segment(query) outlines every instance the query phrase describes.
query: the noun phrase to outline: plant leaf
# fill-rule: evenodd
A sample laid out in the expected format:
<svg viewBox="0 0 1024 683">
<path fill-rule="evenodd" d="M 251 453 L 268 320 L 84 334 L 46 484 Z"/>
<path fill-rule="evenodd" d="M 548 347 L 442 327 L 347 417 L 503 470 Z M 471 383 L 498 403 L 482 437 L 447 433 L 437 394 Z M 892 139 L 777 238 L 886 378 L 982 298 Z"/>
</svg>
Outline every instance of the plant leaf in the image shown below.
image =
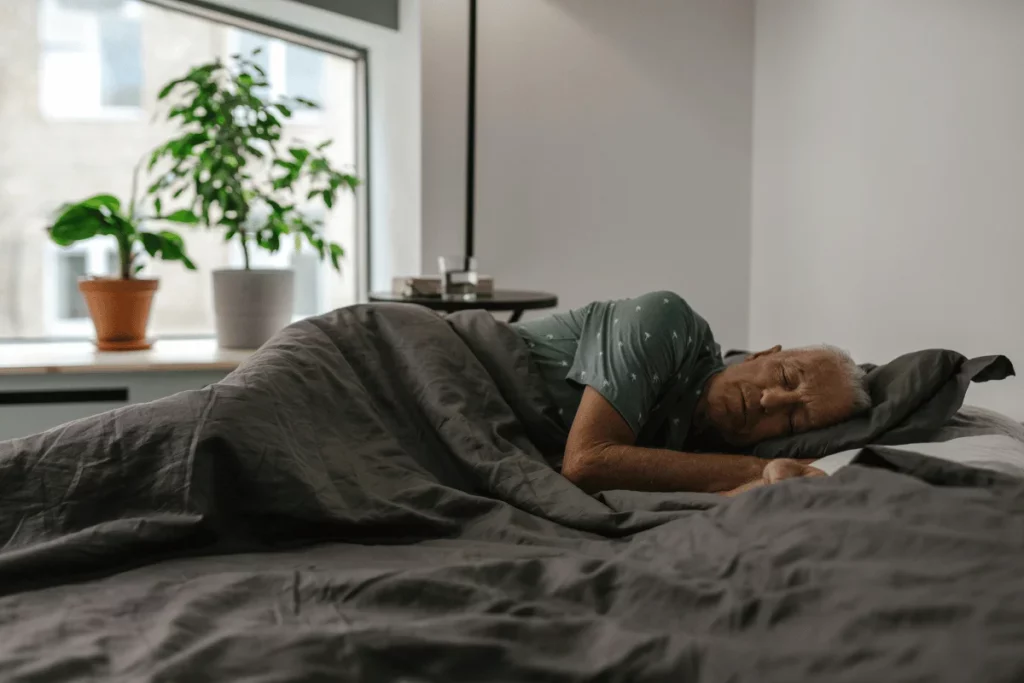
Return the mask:
<svg viewBox="0 0 1024 683">
<path fill-rule="evenodd" d="M 112 213 L 119 213 L 120 209 L 120 200 L 115 196 L 107 194 L 100 194 L 89 198 L 79 203 L 83 206 L 94 208 L 106 207 Z"/>
<path fill-rule="evenodd" d="M 52 240 L 60 246 L 68 246 L 76 242 L 89 239 L 98 235 L 109 235 L 126 237 L 134 232 L 134 226 L 124 218 L 111 212 L 106 204 L 91 205 L 86 201 L 62 207 L 61 212 L 52 225 L 47 228 Z"/>
<path fill-rule="evenodd" d="M 48 229 L 51 239 L 60 246 L 69 246 L 79 241 L 87 240 L 99 234 L 97 228 L 100 223 L 84 222 L 60 222 L 56 223 Z"/>
<path fill-rule="evenodd" d="M 330 190 L 323 190 L 322 194 L 323 200 L 326 205 L 329 209 L 333 207 L 333 203 L 334 199 L 333 194 Z"/>
<path fill-rule="evenodd" d="M 188 270 L 196 270 L 195 264 L 186 256 L 183 239 L 175 233 L 168 231 L 161 231 L 157 233 L 149 232 L 140 232 L 139 236 L 147 253 L 152 257 L 168 261 L 180 261 Z"/>
<path fill-rule="evenodd" d="M 334 242 L 329 244 L 331 263 L 335 270 L 340 272 L 341 269 L 340 264 L 340 260 L 344 255 L 344 251 L 342 247 Z"/>
<path fill-rule="evenodd" d="M 161 241 L 158 235 L 153 233 L 142 231 L 139 235 L 144 248 L 149 255 L 155 258 L 160 254 L 161 248 Z"/>
<path fill-rule="evenodd" d="M 147 170 L 152 170 L 153 168 L 158 162 L 162 156 L 165 150 L 165 146 L 160 146 L 153 151 L 151 155 L 147 166 Z"/>
<path fill-rule="evenodd" d="M 176 86 L 184 82 L 184 79 L 175 79 L 166 84 L 160 91 L 158 95 L 158 100 L 162 100 L 166 98 L 173 90 Z"/>
<path fill-rule="evenodd" d="M 194 225 L 200 223 L 200 218 L 192 210 L 186 209 L 181 209 L 165 216 L 160 216 L 161 219 L 174 222 Z"/>
</svg>

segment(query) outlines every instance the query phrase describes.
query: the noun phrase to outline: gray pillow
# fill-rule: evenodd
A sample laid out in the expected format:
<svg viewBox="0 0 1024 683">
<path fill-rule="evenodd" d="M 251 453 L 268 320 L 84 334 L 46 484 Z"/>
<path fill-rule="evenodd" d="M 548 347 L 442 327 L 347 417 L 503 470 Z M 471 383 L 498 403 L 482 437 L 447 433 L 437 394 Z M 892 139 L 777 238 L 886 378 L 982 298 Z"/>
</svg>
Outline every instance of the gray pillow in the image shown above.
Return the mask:
<svg viewBox="0 0 1024 683">
<path fill-rule="evenodd" d="M 882 366 L 865 365 L 867 384 L 873 406 L 867 413 L 828 428 L 763 442 L 754 447 L 753 454 L 765 458 L 815 458 L 871 444 L 904 444 L 929 441 L 961 407 L 970 381 L 980 382 L 1002 379 L 1015 373 L 1012 364 L 1005 356 L 997 355 L 968 359 L 954 350 L 932 349 L 905 354 Z"/>
</svg>

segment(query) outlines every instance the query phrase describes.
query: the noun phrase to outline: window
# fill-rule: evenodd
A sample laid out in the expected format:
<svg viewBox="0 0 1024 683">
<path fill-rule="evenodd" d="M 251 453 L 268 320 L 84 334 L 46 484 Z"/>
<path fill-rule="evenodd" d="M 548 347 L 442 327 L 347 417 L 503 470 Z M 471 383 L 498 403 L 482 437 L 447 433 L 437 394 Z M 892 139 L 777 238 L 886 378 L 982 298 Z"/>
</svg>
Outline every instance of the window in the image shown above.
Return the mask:
<svg viewBox="0 0 1024 683">
<path fill-rule="evenodd" d="M 39 24 L 41 50 L 39 103 L 43 116 L 56 119 L 129 118 L 138 114 L 142 103 L 143 63 L 140 20 L 143 10 L 139 0 L 41 0 Z"/>
<path fill-rule="evenodd" d="M 3 82 L 3 106 L 0 111 L 0 338 L 88 338 L 93 331 L 76 284 L 81 276 L 117 273 L 117 258 L 114 238 L 101 238 L 64 250 L 50 243 L 43 229 L 63 203 L 106 192 L 128 200 L 135 164 L 172 133 L 157 115 L 156 93 L 163 84 L 199 62 L 240 52 L 244 43 L 263 46 L 273 94 L 305 97 L 323 104 L 318 114 L 285 128 L 286 137 L 312 144 L 332 138 L 331 161 L 340 168 L 356 168 L 362 141 L 358 106 L 362 99 L 361 63 L 354 58 L 319 51 L 135 0 L 18 0 L 19 9 L 0 21 L 0 42 L 39 30 L 37 49 L 10 52 L 4 65 L 7 73 L 27 75 Z M 161 278 L 152 313 L 150 332 L 158 336 L 204 336 L 213 334 L 211 270 L 242 264 L 236 244 L 224 242 L 222 232 L 168 225 L 182 233 L 199 272 L 188 272 L 177 263 L 149 262 L 142 275 Z M 349 192 L 322 216 L 326 235 L 347 250 L 340 276 L 306 248 L 297 249 L 290 239 L 278 255 L 256 252 L 255 264 L 296 270 L 295 315 L 306 316 L 356 302 L 362 268 L 357 198 Z"/>
</svg>

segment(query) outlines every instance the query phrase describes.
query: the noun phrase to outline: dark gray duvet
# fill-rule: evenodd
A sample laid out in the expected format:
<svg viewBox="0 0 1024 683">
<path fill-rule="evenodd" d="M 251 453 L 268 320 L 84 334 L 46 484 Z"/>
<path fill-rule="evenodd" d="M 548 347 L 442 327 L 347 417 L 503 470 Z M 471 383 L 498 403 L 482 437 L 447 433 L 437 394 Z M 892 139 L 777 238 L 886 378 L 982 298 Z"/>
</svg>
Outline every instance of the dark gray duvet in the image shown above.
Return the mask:
<svg viewBox="0 0 1024 683">
<path fill-rule="evenodd" d="M 869 449 L 833 477 L 784 483 L 729 500 L 710 495 L 613 492 L 593 499 L 567 483 L 545 460 L 565 435 L 545 411 L 547 405 L 515 334 L 483 314 L 458 314 L 447 321 L 413 306 L 354 307 L 289 327 L 223 383 L 79 422 L 0 446 L 0 681 L 428 681 L 1024 681 L 1024 486 L 1019 479 L 884 448 Z"/>
</svg>

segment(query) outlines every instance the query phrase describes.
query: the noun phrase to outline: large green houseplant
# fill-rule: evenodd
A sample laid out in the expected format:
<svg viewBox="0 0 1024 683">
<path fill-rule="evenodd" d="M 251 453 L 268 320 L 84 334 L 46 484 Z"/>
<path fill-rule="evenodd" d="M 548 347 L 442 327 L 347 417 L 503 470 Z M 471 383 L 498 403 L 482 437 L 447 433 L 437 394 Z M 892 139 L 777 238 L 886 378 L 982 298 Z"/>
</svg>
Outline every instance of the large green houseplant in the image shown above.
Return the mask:
<svg viewBox="0 0 1024 683">
<path fill-rule="evenodd" d="M 78 286 L 85 300 L 96 330 L 98 349 L 103 350 L 135 350 L 148 348 L 151 344 L 146 335 L 152 299 L 159 283 L 156 278 L 139 277 L 145 253 L 152 258 L 180 262 L 190 270 L 196 269 L 186 252 L 182 238 L 176 233 L 166 230 L 147 230 L 142 227 L 154 221 L 194 222 L 194 215 L 181 211 L 162 216 L 157 212 L 149 216 L 141 216 L 136 200 L 139 171 L 136 167 L 131 198 L 126 205 L 113 195 L 102 194 L 62 206 L 52 224 L 47 229 L 50 237 L 59 246 L 68 247 L 80 242 L 107 236 L 116 242 L 119 272 L 111 276 L 91 276 L 80 280 Z"/>
<path fill-rule="evenodd" d="M 239 243 L 245 268 L 214 271 L 214 299 L 218 339 L 223 347 L 255 348 L 292 318 L 293 272 L 286 270 L 258 270 L 250 267 L 253 248 L 276 252 L 288 236 L 308 243 L 321 259 L 329 258 L 334 268 L 339 270 L 343 247 L 324 238 L 323 220 L 310 217 L 313 204 L 330 211 L 340 192 L 357 188 L 360 179 L 335 168 L 326 155 L 330 140 L 310 146 L 285 138 L 285 126 L 295 110 L 317 108 L 316 102 L 300 98 L 270 98 L 266 73 L 251 58 L 234 54 L 228 62 L 219 59 L 192 68 L 187 74 L 164 85 L 158 99 L 168 103 L 166 119 L 177 127 L 176 136 L 153 151 L 149 167 L 158 169 L 158 179 L 149 189 L 159 203 L 184 203 L 184 210 L 205 228 L 222 230 L 226 240 Z"/>
</svg>

